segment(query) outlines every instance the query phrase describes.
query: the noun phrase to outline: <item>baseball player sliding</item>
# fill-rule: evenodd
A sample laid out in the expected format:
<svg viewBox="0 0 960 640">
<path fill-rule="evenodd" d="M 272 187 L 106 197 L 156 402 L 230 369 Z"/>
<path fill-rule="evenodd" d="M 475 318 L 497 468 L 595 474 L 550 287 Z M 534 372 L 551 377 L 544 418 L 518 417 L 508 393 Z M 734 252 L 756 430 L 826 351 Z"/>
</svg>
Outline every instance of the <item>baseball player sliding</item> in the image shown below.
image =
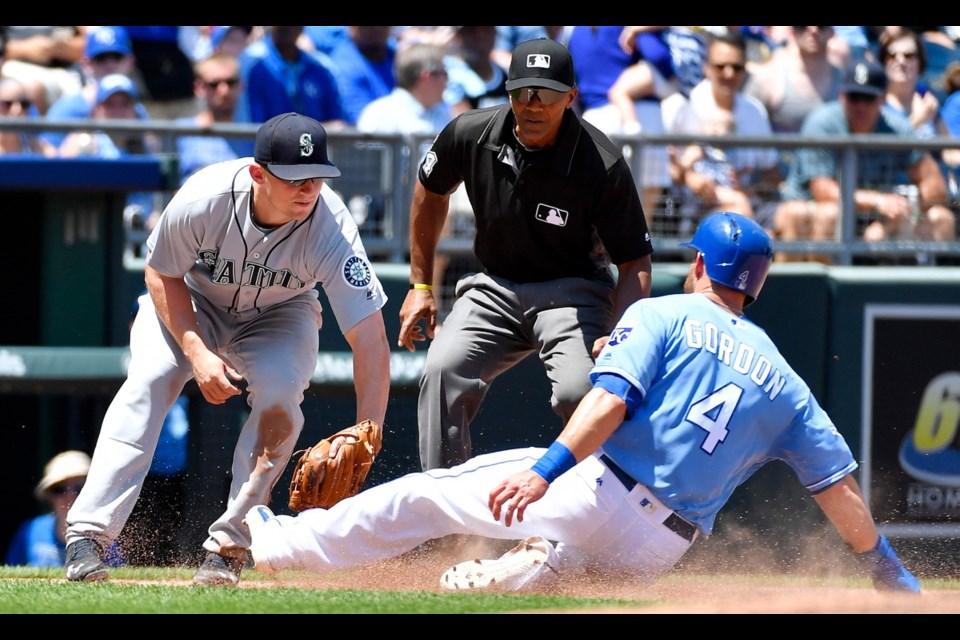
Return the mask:
<svg viewBox="0 0 960 640">
<path fill-rule="evenodd" d="M 66 576 L 71 581 L 94 581 L 108 578 L 102 550 L 119 535 L 138 498 L 166 414 L 188 380 L 194 379 L 206 401 L 218 405 L 242 393 L 239 383 L 245 380 L 250 413 L 235 447 L 227 509 L 209 528 L 205 558 L 193 581 L 205 585 L 237 584 L 250 540 L 242 517 L 253 505 L 269 502 L 271 491 L 291 456 L 304 422 L 301 404 L 315 368 L 322 317 L 316 284 L 322 285 L 344 336 L 353 351 L 358 422 L 369 418 L 382 426 L 389 392 L 389 350 L 381 310 L 388 299 L 369 262 L 354 220 L 342 201 L 324 181 L 341 175 L 327 155 L 325 130 L 315 119 L 289 112 L 266 121 L 257 132 L 254 157 L 214 164 L 196 173 L 178 190 L 149 238 L 145 272 L 147 288 L 131 331 L 131 357 L 127 378 L 105 414 L 86 485 L 68 514 Z"/>
<path fill-rule="evenodd" d="M 852 473 L 858 466 L 848 446 L 805 383 L 788 364 L 765 332 L 743 316 L 743 309 L 760 294 L 773 256 L 771 239 L 757 223 L 741 215 L 725 212 L 706 217 L 687 246 L 696 250 L 682 293 L 637 301 L 624 312 L 589 375 L 592 387 L 550 448 L 515 449 L 478 456 L 451 468 L 411 474 L 367 490 L 328 509 L 310 509 L 294 517 L 274 514 L 262 504 L 247 513 L 256 571 L 298 569 L 325 572 L 401 554 L 428 540 L 452 534 L 472 534 L 502 539 L 529 537 L 498 560 L 471 560 L 451 567 L 440 580 L 448 588 L 527 587 L 579 564 L 648 582 L 671 570 L 699 536 L 711 534 L 717 514 L 737 487 L 768 461 L 781 460 L 790 466 L 870 574 L 877 589 L 918 592 L 921 584 L 902 564 L 887 540 L 880 536 Z"/>
</svg>

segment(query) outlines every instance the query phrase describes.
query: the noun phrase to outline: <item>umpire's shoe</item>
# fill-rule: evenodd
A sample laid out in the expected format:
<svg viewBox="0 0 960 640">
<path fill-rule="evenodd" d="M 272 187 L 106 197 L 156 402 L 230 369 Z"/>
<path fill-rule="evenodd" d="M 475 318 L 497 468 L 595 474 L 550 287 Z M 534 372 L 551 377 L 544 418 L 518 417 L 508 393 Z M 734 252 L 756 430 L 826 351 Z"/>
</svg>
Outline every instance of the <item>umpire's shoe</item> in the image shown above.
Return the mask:
<svg viewBox="0 0 960 640">
<path fill-rule="evenodd" d="M 238 557 L 226 557 L 213 552 L 207 552 L 204 561 L 197 571 L 193 579 L 194 585 L 215 586 L 236 586 L 239 582 L 240 573 L 246 562 L 244 558 Z"/>
<path fill-rule="evenodd" d="M 82 538 L 67 545 L 65 566 L 67 579 L 71 581 L 83 581 L 90 582 L 106 580 L 109 576 L 108 567 L 102 562 L 103 549 L 95 540 L 88 538 Z"/>
</svg>

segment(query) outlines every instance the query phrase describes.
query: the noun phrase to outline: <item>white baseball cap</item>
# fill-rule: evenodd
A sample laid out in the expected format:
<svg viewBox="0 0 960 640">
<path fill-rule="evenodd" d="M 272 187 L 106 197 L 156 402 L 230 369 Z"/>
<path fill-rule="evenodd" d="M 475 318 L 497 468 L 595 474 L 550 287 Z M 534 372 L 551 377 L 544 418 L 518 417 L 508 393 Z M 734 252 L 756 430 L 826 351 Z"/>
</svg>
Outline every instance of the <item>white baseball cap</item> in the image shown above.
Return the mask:
<svg viewBox="0 0 960 640">
<path fill-rule="evenodd" d="M 36 497 L 42 499 L 52 487 L 71 479 L 84 478 L 88 475 L 91 461 L 90 456 L 84 452 L 76 450 L 70 450 L 59 453 L 46 464 L 43 477 L 37 485 L 34 492 Z"/>
</svg>

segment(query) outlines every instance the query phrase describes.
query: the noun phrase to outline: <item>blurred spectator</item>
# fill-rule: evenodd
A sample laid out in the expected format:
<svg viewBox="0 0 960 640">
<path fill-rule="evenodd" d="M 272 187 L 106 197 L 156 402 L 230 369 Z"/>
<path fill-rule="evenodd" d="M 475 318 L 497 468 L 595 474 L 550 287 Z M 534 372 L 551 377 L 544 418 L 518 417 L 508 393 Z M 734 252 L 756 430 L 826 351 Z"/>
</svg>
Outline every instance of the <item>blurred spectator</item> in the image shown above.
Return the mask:
<svg viewBox="0 0 960 640">
<path fill-rule="evenodd" d="M 857 186 L 854 197 L 857 232 L 867 241 L 880 241 L 890 239 L 914 239 L 953 241 L 955 237 L 954 213 L 947 207 L 947 192 L 944 177 L 932 155 L 922 150 L 909 151 L 872 149 L 858 154 Z M 783 202 L 775 213 L 774 230 L 777 238 L 784 241 L 811 240 L 817 241 L 834 240 L 840 215 L 839 150 L 823 148 L 802 148 L 797 151 L 787 179 Z M 800 135 L 822 138 L 838 138 L 853 134 L 886 134 L 916 139 L 917 134 L 906 118 L 892 110 L 881 108 L 888 81 L 884 67 L 874 61 L 862 61 L 846 69 L 838 101 L 827 102 L 808 114 Z M 812 260 L 830 263 L 829 256 L 810 254 L 777 255 L 777 261 Z"/>
<path fill-rule="evenodd" d="M 390 33 L 395 40 L 397 50 L 413 44 L 423 43 L 435 45 L 445 50 L 451 46 L 457 27 L 451 26 L 393 26 Z"/>
<path fill-rule="evenodd" d="M 928 138 L 940 135 L 950 136 L 950 133 L 940 116 L 940 102 L 922 81 L 927 65 L 926 53 L 923 42 L 918 34 L 908 29 L 903 29 L 896 33 L 884 31 L 879 40 L 878 60 L 884 65 L 888 81 L 885 102 L 886 106 L 905 116 L 921 138 Z"/>
<path fill-rule="evenodd" d="M 381 133 L 437 134 L 451 120 L 450 108 L 442 97 L 447 84 L 447 72 L 444 65 L 444 51 L 440 46 L 424 43 L 414 43 L 397 51 L 395 72 L 397 85 L 388 95 L 375 99 L 364 107 L 359 116 L 356 127 L 360 131 L 367 133 Z"/>
<path fill-rule="evenodd" d="M 151 118 L 172 120 L 195 115 L 199 109 L 193 91 L 193 62 L 181 44 L 180 30 L 186 28 L 178 26 L 124 26 L 131 42 L 136 63 L 135 77 L 142 100 Z"/>
<path fill-rule="evenodd" d="M 216 53 L 206 59 L 195 63 L 194 90 L 202 109 L 195 117 L 176 120 L 177 124 L 193 125 L 201 127 L 209 127 L 215 124 L 236 122 L 235 113 L 242 89 L 238 59 L 227 53 Z M 177 138 L 177 151 L 179 160 L 180 184 L 199 169 L 212 163 L 254 155 L 254 140 L 242 138 L 230 138 L 215 136 L 196 136 L 182 135 Z"/>
<path fill-rule="evenodd" d="M 706 133 L 705 124 L 718 117 L 718 113 L 727 112 L 731 115 L 738 135 L 763 137 L 773 135 L 766 110 L 761 103 L 741 90 L 745 78 L 746 64 L 745 42 L 739 31 L 730 31 L 720 35 L 708 36 L 707 56 L 704 66 L 704 79 L 691 92 L 688 99 L 678 92 L 663 101 L 664 124 L 668 133 L 693 135 Z M 724 148 L 724 154 L 736 172 L 738 188 L 748 195 L 751 209 L 736 212 L 759 219 L 774 212 L 770 200 L 775 200 L 781 176 L 776 148 L 753 148 L 733 146 Z M 682 227 L 679 233 L 691 232 L 703 215 L 716 209 L 718 203 L 717 182 L 713 176 L 699 172 L 695 166 L 674 166 L 673 172 L 684 194 L 685 216 L 680 222 L 690 228 Z M 686 151 L 671 152 L 671 164 L 677 165 Z"/>
<path fill-rule="evenodd" d="M 783 45 L 776 49 L 769 60 L 762 64 L 750 66 L 750 72 L 743 89 L 744 93 L 754 97 L 764 105 L 773 131 L 779 133 L 798 133 L 807 114 L 819 105 L 837 98 L 843 70 L 830 62 L 828 55 L 828 42 L 834 33 L 831 26 L 789 26 L 792 36 Z"/>
<path fill-rule="evenodd" d="M 269 26 L 263 38 L 246 47 L 239 59 L 243 86 L 236 114 L 237 121 L 260 123 L 285 112 L 296 112 L 319 120 L 328 131 L 342 128 L 344 124 L 343 102 L 330 60 L 322 54 L 303 50 L 298 43 L 304 26 Z"/>
<path fill-rule="evenodd" d="M 27 88 L 32 102 L 37 108 L 39 115 L 45 115 L 48 109 L 61 95 L 76 92 L 81 85 L 81 78 L 74 65 L 83 57 L 87 26 L 6 26 L 5 30 L 6 40 L 6 57 L 0 75 L 17 79 Z"/>
<path fill-rule="evenodd" d="M 940 115 L 951 135 L 955 137 L 960 137 L 960 92 L 960 61 L 956 61 L 949 65 L 944 74 L 944 88 L 947 96 L 941 108 Z"/>
<path fill-rule="evenodd" d="M 496 28 L 492 26 L 457 26 L 449 54 L 445 59 L 445 65 L 449 76 L 443 100 L 451 107 L 451 114 L 455 116 L 469 109 L 480 108 L 506 103 L 509 99 L 505 86 L 508 71 L 494 62 L 492 52 L 496 37 Z"/>
<path fill-rule="evenodd" d="M 396 73 L 397 85 L 389 95 L 374 100 L 363 109 L 357 123 L 357 130 L 367 133 L 376 133 L 438 134 L 451 119 L 451 110 L 442 97 L 448 81 L 444 63 L 444 51 L 440 46 L 424 43 L 416 43 L 400 48 L 396 55 Z M 439 294 L 442 290 L 443 279 L 450 256 L 437 252 L 434 263 L 434 288 Z M 419 150 L 417 165 L 432 143 L 432 138 L 424 142 L 423 148 Z M 455 215 L 448 215 L 443 235 L 449 235 Z M 463 193 L 461 184 L 457 191 Z"/>
<path fill-rule="evenodd" d="M 336 75 L 339 85 L 344 119 L 350 125 L 355 126 L 362 110 L 367 104 L 390 93 L 396 85 L 394 62 L 396 51 L 396 44 L 391 37 L 391 26 L 348 26 L 349 39 L 340 41 L 330 53 L 330 58 L 336 71 Z"/>
<path fill-rule="evenodd" d="M 708 145 L 688 145 L 680 157 L 675 157 L 671 163 L 671 176 L 676 184 L 684 184 L 694 192 L 703 192 L 696 181 L 712 183 L 711 195 L 714 201 L 702 201 L 706 208 L 705 213 L 724 211 L 738 212 L 747 217 L 753 217 L 754 209 L 750 194 L 746 191 L 740 181 L 736 167 L 730 162 L 727 152 L 722 149 Z M 702 123 L 701 132 L 708 136 L 731 136 L 736 134 L 736 122 L 732 112 L 718 109 Z"/>
<path fill-rule="evenodd" d="M 608 91 L 624 70 L 644 58 L 639 44 L 631 55 L 621 48 L 620 39 L 624 26 L 575 26 L 570 35 L 568 48 L 572 56 L 579 90 L 577 102 L 583 120 L 596 127 L 608 136 L 637 133 L 660 134 L 664 133 L 659 96 L 651 95 L 636 102 L 636 111 L 640 126 L 639 130 L 623 131 L 621 125 L 621 115 L 617 106 L 610 102 Z M 648 227 L 652 227 L 652 216 L 670 182 L 667 166 L 666 151 L 664 147 L 647 145 L 643 147 L 642 175 L 634 176 L 640 189 Z M 661 66 L 658 71 L 654 62 L 649 65 L 652 74 L 659 77 L 659 84 L 666 84 L 662 70 L 670 68 L 669 50 L 660 42 L 658 59 Z M 652 37 L 648 34 L 640 33 L 637 38 Z"/>
<path fill-rule="evenodd" d="M 70 450 L 57 454 L 45 465 L 43 477 L 35 487 L 34 494 L 37 499 L 50 507 L 50 512 L 27 520 L 19 527 L 6 553 L 5 564 L 13 566 L 64 567 L 66 551 L 65 541 L 66 516 L 85 481 L 89 471 L 90 456 L 82 451 Z M 105 562 L 110 566 L 121 566 L 124 562 L 119 545 L 115 545 L 108 551 Z"/>
<path fill-rule="evenodd" d="M 84 83 L 78 91 L 64 95 L 51 106 L 46 115 L 47 120 L 85 119 L 90 117 L 96 101 L 97 86 L 100 79 L 111 74 L 121 74 L 131 77 L 135 70 L 135 60 L 133 56 L 131 43 L 124 28 L 119 26 L 101 26 L 92 28 L 88 33 L 85 54 L 80 63 L 81 72 L 84 78 Z M 67 134 L 62 131 L 44 133 L 43 138 L 53 145 L 59 148 Z M 148 115 L 145 107 L 138 102 L 137 109 L 139 117 L 145 119 Z"/>
<path fill-rule="evenodd" d="M 311 45 L 312 50 L 329 55 L 335 47 L 343 41 L 349 39 L 349 31 L 347 26 L 305 26 L 303 36 L 307 38 Z"/>
<path fill-rule="evenodd" d="M 29 118 L 35 117 L 36 111 L 32 105 L 25 88 L 18 80 L 11 78 L 0 78 L 0 116 L 7 117 Z M 0 155 L 17 154 L 38 154 L 51 157 L 56 155 L 56 148 L 37 135 L 23 131 L 9 130 L 0 131 Z"/>
<path fill-rule="evenodd" d="M 113 159 L 129 154 L 154 153 L 159 150 L 158 142 L 151 136 L 138 132 L 74 131 L 67 135 L 59 148 L 59 156 L 66 157 L 89 156 Z M 134 82 L 127 76 L 120 74 L 110 74 L 99 80 L 94 106 L 89 117 L 96 120 L 117 119 L 135 120 L 139 118 L 137 106 L 138 93 Z"/>
<path fill-rule="evenodd" d="M 653 64 L 670 83 L 671 87 L 665 90 L 661 89 L 655 91 L 662 99 L 676 91 L 688 97 L 693 88 L 703 80 L 703 65 L 706 54 L 705 36 L 709 35 L 702 27 L 682 26 L 626 26 L 620 36 L 620 46 L 627 54 L 639 49 L 644 59 Z M 668 63 L 663 56 L 665 52 L 669 57 Z M 639 37 L 643 33 L 648 35 Z"/>
<path fill-rule="evenodd" d="M 828 45 L 833 45 L 837 40 L 837 49 L 845 48 L 847 52 L 847 64 L 874 57 L 873 44 L 869 30 L 866 26 L 833 26 L 834 36 Z"/>
<path fill-rule="evenodd" d="M 748 71 L 752 65 L 766 62 L 782 44 L 773 34 L 773 29 L 769 26 L 740 26 L 728 28 L 732 30 L 737 30 L 745 39 Z"/>
<path fill-rule="evenodd" d="M 960 61 L 955 61 L 948 66 L 944 76 L 944 86 L 947 96 L 941 108 L 940 116 L 951 136 L 960 138 Z M 952 202 L 956 202 L 960 197 L 960 179 L 957 175 L 957 170 L 960 166 L 960 149 L 944 149 L 941 155 L 944 163 L 947 167 L 948 189 Z"/>
<path fill-rule="evenodd" d="M 898 35 L 905 30 L 909 30 L 919 35 L 926 57 L 925 70 L 920 77 L 920 81 L 941 103 L 945 100 L 946 95 L 943 85 L 943 75 L 947 67 L 951 62 L 960 60 L 960 49 L 941 26 L 884 26 L 877 37 L 877 51 L 879 60 L 880 39 Z"/>
<path fill-rule="evenodd" d="M 495 63 L 504 68 L 509 69 L 512 56 L 512 52 L 517 45 L 523 42 L 543 37 L 551 37 L 546 26 L 496 26 L 497 36 L 492 54 Z M 570 44 L 565 41 L 565 45 Z"/>
<path fill-rule="evenodd" d="M 128 131 L 78 130 L 68 134 L 59 148 L 58 153 L 61 157 L 90 157 L 108 159 L 117 159 L 130 155 L 158 153 L 160 147 L 157 139 L 152 135 L 134 130 Z M 134 120 L 138 118 L 137 104 L 138 94 L 134 81 L 121 74 L 111 74 L 99 80 L 95 106 L 90 119 L 102 121 L 114 119 L 121 120 Z M 166 203 L 162 192 L 132 192 L 127 194 L 124 218 L 127 230 L 142 231 L 149 220 L 159 215 Z"/>
<path fill-rule="evenodd" d="M 663 122 L 662 100 L 677 92 L 685 96 L 703 79 L 703 67 L 706 54 L 706 45 L 701 34 L 690 27 L 682 26 L 655 27 L 651 26 L 625 26 L 620 36 L 620 47 L 629 54 L 639 49 L 644 58 L 624 70 L 606 93 L 610 102 L 619 112 L 622 133 L 629 134 L 643 131 L 642 119 L 656 116 Z M 654 100 L 661 101 L 656 111 L 651 111 L 649 103 Z M 669 65 L 661 52 L 665 51 L 669 56 Z"/>
</svg>

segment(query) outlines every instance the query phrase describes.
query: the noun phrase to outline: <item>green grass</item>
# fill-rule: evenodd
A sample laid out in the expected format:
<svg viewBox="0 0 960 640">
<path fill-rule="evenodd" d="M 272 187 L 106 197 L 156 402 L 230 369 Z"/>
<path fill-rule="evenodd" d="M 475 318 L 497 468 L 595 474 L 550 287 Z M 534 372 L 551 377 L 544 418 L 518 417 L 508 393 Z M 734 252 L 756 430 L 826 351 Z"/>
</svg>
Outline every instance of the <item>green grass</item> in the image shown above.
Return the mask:
<svg viewBox="0 0 960 640">
<path fill-rule="evenodd" d="M 632 600 L 572 598 L 564 596 L 481 593 L 447 593 L 412 591 L 379 591 L 308 589 L 278 586 L 275 580 L 256 576 L 244 579 L 243 588 L 201 587 L 189 585 L 195 569 L 124 568 L 111 570 L 111 580 L 100 583 L 72 583 L 64 580 L 62 569 L 41 569 L 26 567 L 0 567 L 0 614 L 82 614 L 106 613 L 117 614 L 291 614 L 309 613 L 342 614 L 400 614 L 503 613 L 538 610 L 622 606 L 640 606 L 645 603 Z M 160 584 L 173 581 L 180 584 Z"/>
</svg>

